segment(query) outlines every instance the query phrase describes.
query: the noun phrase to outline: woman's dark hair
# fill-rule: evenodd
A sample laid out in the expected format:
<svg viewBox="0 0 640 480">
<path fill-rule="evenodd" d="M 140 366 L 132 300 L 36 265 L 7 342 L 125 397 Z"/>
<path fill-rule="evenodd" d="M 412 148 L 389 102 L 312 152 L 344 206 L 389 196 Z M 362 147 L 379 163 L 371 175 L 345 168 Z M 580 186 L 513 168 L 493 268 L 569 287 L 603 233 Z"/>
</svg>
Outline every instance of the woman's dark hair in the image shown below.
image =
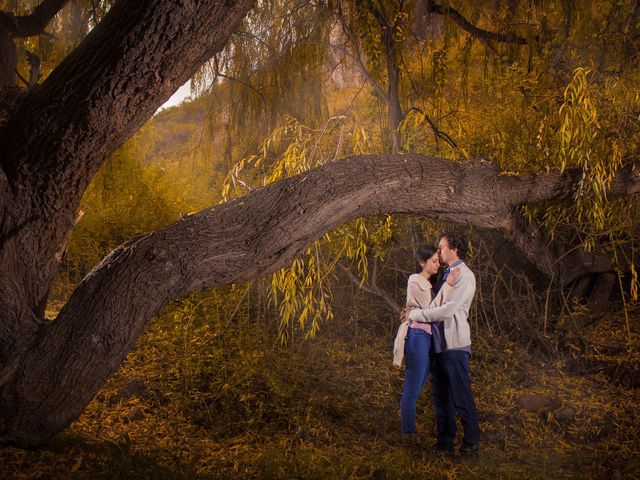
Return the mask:
<svg viewBox="0 0 640 480">
<path fill-rule="evenodd" d="M 435 247 L 426 245 L 422 245 L 417 248 L 416 254 L 416 273 L 422 273 L 422 268 L 419 262 L 425 262 L 431 258 L 437 251 Z"/>
<path fill-rule="evenodd" d="M 446 232 L 440 237 L 447 239 L 449 249 L 456 249 L 458 257 L 462 260 L 464 260 L 466 256 L 468 246 L 466 237 L 462 234 L 457 232 Z"/>
</svg>

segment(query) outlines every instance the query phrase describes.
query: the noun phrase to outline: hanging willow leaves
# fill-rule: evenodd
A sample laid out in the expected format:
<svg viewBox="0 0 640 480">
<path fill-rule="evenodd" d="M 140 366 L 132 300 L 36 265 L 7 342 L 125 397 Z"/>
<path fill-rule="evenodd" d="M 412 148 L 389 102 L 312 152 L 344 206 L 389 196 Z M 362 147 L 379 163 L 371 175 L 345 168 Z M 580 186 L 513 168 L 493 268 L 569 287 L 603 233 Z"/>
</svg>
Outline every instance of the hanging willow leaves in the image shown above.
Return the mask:
<svg viewBox="0 0 640 480">
<path fill-rule="evenodd" d="M 383 216 L 382 220 L 369 219 L 376 233 L 370 237 L 365 219 L 357 219 L 327 234 L 308 249 L 303 257 L 298 258 L 288 267 L 283 268 L 272 275 L 270 293 L 272 301 L 277 305 L 280 318 L 279 337 L 282 344 L 287 344 L 288 329 L 294 320 L 309 337 L 318 331 L 321 319 L 330 320 L 334 316 L 331 304 L 331 289 L 327 279 L 334 274 L 336 263 L 344 257 L 354 263 L 362 286 L 368 279 L 368 257 L 371 247 L 380 258 L 392 235 L 393 222 L 390 216 Z M 369 137 L 365 130 L 354 117 L 339 116 L 330 118 L 321 128 L 315 129 L 304 125 L 291 116 L 285 116 L 283 123 L 275 128 L 263 141 L 256 153 L 242 159 L 229 171 L 222 187 L 223 202 L 245 192 L 249 185 L 263 186 L 321 165 L 331 158 L 339 144 L 346 152 L 359 153 L 369 148 Z"/>
</svg>

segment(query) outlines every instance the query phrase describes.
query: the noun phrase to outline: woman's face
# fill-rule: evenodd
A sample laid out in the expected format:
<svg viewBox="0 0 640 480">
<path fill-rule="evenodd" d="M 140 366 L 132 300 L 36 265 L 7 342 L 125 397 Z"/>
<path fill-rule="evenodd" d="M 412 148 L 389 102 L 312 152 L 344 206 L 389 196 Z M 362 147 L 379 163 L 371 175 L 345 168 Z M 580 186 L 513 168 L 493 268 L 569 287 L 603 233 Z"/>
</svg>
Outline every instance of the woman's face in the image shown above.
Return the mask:
<svg viewBox="0 0 640 480">
<path fill-rule="evenodd" d="M 437 252 L 426 261 L 423 267 L 423 271 L 429 276 L 431 276 L 437 273 L 440 264 L 439 259 L 438 253 Z"/>
</svg>

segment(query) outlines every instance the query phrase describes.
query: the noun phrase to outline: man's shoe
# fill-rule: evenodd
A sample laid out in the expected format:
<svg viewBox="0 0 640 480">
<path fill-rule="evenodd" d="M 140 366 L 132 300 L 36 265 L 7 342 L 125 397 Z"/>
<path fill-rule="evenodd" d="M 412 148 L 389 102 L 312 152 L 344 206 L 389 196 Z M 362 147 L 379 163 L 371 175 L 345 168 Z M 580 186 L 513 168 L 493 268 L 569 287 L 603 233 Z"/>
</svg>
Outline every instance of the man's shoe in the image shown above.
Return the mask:
<svg viewBox="0 0 640 480">
<path fill-rule="evenodd" d="M 479 449 L 478 445 L 468 447 L 466 446 L 461 446 L 460 449 L 460 455 L 463 460 L 467 460 L 476 459 L 479 457 Z"/>
<path fill-rule="evenodd" d="M 432 446 L 432 450 L 439 452 L 448 453 L 453 453 L 454 449 L 453 445 L 445 445 L 438 442 Z"/>
</svg>

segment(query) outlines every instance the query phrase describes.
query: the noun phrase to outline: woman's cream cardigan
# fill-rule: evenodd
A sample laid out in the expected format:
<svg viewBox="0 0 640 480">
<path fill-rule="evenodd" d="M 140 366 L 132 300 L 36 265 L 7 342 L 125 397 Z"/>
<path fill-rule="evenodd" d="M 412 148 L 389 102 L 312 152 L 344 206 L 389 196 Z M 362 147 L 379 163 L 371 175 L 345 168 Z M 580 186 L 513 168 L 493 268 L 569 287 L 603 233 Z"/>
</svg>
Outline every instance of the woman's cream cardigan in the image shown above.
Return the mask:
<svg viewBox="0 0 640 480">
<path fill-rule="evenodd" d="M 429 308 L 432 298 L 432 285 L 422 274 L 412 274 L 409 278 L 407 288 L 407 294 L 406 307 L 424 309 Z M 402 366 L 404 358 L 404 346 L 410 321 L 406 321 L 400 324 L 394 343 L 393 356 L 393 365 L 399 368 Z"/>
</svg>

